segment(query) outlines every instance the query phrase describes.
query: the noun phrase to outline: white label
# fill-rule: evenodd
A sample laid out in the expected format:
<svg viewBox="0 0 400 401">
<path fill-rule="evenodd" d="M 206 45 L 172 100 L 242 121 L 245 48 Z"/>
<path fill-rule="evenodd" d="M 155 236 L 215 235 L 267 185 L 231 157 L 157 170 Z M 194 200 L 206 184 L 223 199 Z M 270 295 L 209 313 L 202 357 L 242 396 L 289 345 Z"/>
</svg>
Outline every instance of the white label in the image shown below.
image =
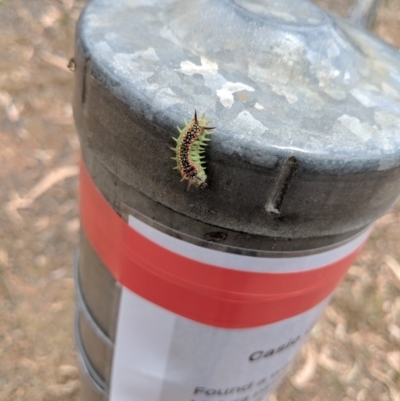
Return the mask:
<svg viewBox="0 0 400 401">
<path fill-rule="evenodd" d="M 306 312 L 291 318 L 265 326 L 248 329 L 224 329 L 212 327 L 186 319 L 155 305 L 124 288 L 122 291 L 110 392 L 110 401 L 240 401 L 260 401 L 274 389 L 288 364 L 298 352 L 308 333 L 324 309 L 328 299 Z"/>
</svg>

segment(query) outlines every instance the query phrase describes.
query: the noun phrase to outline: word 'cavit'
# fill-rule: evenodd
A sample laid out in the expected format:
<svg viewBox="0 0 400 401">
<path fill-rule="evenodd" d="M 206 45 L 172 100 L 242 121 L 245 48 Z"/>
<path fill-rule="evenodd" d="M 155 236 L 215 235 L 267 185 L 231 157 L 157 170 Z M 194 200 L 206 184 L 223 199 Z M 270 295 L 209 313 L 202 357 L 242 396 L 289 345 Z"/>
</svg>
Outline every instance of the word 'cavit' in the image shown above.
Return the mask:
<svg viewBox="0 0 400 401">
<path fill-rule="evenodd" d="M 204 112 L 200 119 L 197 118 L 196 110 L 193 119 L 188 123 L 185 119 L 185 125 L 181 130 L 178 126 L 179 135 L 178 138 L 173 138 L 176 142 L 176 147 L 171 149 L 177 154 L 172 159 L 176 161 L 177 165 L 174 169 L 179 170 L 183 180 L 188 180 L 188 190 L 192 184 L 196 187 L 205 188 L 207 185 L 206 181 L 207 177 L 203 163 L 204 148 L 210 139 L 207 136 L 211 134 L 210 130 L 214 129 L 216 127 L 208 127 L 207 125 L 210 121 L 206 121 Z"/>
</svg>

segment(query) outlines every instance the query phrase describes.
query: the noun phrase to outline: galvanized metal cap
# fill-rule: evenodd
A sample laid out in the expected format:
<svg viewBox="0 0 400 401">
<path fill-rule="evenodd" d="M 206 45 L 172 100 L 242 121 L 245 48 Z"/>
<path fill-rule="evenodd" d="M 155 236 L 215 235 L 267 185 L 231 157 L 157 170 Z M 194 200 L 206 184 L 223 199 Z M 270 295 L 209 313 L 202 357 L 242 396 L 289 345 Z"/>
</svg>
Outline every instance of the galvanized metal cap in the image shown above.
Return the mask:
<svg viewBox="0 0 400 401">
<path fill-rule="evenodd" d="M 77 71 L 74 112 L 84 152 L 92 152 L 110 170 L 124 181 L 148 197 L 179 213 L 206 223 L 246 233 L 285 238 L 302 238 L 339 235 L 360 230 L 386 211 L 400 194 L 400 56 L 397 50 L 344 20 L 328 15 L 309 2 L 297 0 L 199 0 L 194 2 L 181 0 L 92 0 L 83 13 L 78 26 L 76 56 Z M 184 118 L 191 119 L 195 109 L 206 116 L 216 127 L 206 154 L 209 187 L 203 190 L 187 189 L 174 168 L 171 147 Z"/>
</svg>

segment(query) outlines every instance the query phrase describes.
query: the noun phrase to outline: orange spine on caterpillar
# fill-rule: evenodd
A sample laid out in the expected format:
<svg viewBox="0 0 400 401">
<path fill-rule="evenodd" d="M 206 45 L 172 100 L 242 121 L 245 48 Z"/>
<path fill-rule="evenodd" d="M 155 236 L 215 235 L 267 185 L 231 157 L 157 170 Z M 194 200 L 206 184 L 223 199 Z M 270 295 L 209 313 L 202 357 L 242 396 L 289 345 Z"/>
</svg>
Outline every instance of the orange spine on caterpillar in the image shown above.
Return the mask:
<svg viewBox="0 0 400 401">
<path fill-rule="evenodd" d="M 209 140 L 211 138 L 206 137 L 212 133 L 209 131 L 215 128 L 206 126 L 209 122 L 205 120 L 205 114 L 198 120 L 196 110 L 194 116 L 191 122 L 185 122 L 185 126 L 181 129 L 178 127 L 179 134 L 178 138 L 173 138 L 176 143 L 176 147 L 171 149 L 177 154 L 172 159 L 176 161 L 177 165 L 174 169 L 179 170 L 183 180 L 188 180 L 188 190 L 192 184 L 196 187 L 205 188 L 207 185 L 206 181 L 207 177 L 203 164 L 204 163 L 203 158 L 204 148 Z"/>
</svg>

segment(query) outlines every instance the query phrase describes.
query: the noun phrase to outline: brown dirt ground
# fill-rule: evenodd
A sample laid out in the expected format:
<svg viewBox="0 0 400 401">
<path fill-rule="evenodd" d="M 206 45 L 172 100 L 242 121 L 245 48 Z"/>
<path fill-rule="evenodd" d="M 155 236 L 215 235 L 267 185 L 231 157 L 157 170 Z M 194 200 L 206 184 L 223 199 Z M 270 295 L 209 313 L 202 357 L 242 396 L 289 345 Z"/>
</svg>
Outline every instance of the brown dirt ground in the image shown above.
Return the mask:
<svg viewBox="0 0 400 401">
<path fill-rule="evenodd" d="M 85 0 L 0 0 L 0 201 L 0 380 L 0 401 L 26 401 L 79 400 L 76 355 L 73 337 L 73 312 L 74 308 L 72 266 L 79 228 L 77 201 L 77 163 L 79 146 L 73 123 L 70 101 L 73 76 L 65 66 L 73 52 L 74 27 Z M 269 400 L 324 401 L 350 400 L 363 401 L 400 401 L 400 203 L 379 220 L 364 250 L 337 291 L 333 301 L 311 333 L 311 338 L 300 354 L 282 385 Z M 374 31 L 390 44 L 400 47 L 400 1 L 388 0 L 383 2 Z M 352 1 L 341 0 L 341 9 L 337 8 L 339 2 L 318 0 L 344 15 L 343 5 Z"/>
</svg>

